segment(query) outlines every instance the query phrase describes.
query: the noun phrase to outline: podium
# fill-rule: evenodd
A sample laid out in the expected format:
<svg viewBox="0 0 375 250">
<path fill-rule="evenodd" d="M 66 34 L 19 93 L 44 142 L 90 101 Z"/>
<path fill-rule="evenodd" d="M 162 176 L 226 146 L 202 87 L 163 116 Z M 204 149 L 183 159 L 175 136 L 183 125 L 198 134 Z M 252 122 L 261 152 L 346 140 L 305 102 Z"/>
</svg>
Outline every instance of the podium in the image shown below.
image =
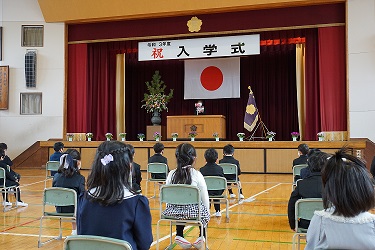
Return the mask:
<svg viewBox="0 0 375 250">
<path fill-rule="evenodd" d="M 216 132 L 219 134 L 219 138 L 226 139 L 226 129 L 225 124 L 226 126 L 225 116 L 221 115 L 190 115 L 186 116 L 167 116 L 167 138 L 171 140 L 171 133 L 178 133 L 179 137 L 183 139 L 188 138 L 188 134 L 191 130 L 191 126 L 195 125 L 198 128 L 196 129 L 197 135 L 197 139 L 213 139 L 213 133 Z"/>
<path fill-rule="evenodd" d="M 162 136 L 160 140 L 165 140 L 166 136 L 165 130 L 165 126 L 157 125 L 153 125 L 151 126 L 147 126 L 146 133 L 146 140 L 149 141 L 156 140 L 153 137 L 153 136 L 155 132 L 159 132 L 161 135 Z"/>
</svg>

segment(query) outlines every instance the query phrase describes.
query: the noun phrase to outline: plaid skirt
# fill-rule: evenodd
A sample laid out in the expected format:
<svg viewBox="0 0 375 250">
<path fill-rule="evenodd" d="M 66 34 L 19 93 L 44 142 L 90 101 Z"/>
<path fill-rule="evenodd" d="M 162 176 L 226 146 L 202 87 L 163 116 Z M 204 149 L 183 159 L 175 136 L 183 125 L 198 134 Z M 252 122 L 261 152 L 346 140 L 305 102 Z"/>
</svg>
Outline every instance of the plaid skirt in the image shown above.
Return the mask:
<svg viewBox="0 0 375 250">
<path fill-rule="evenodd" d="M 179 220 L 186 220 L 199 217 L 198 216 L 198 205 L 196 204 L 183 205 L 167 204 L 166 208 L 162 213 L 164 216 L 171 217 L 175 218 Z M 201 210 L 201 221 L 204 227 L 206 228 L 208 223 L 210 219 L 210 214 L 206 207 L 202 204 L 200 204 Z"/>
</svg>

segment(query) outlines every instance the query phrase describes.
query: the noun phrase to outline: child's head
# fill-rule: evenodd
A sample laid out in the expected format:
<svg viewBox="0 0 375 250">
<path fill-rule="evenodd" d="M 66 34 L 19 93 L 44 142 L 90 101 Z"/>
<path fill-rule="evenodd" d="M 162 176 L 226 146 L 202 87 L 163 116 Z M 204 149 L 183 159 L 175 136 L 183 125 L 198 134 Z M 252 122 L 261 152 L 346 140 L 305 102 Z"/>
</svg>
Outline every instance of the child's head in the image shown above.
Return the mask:
<svg viewBox="0 0 375 250">
<path fill-rule="evenodd" d="M 324 208 L 333 207 L 334 211 L 333 214 L 348 217 L 353 217 L 362 212 L 365 212 L 375 207 L 375 195 L 373 186 L 370 175 L 365 165 L 361 160 L 354 156 L 346 153 L 347 149 L 344 148 L 335 153 L 328 161 L 322 171 L 322 179 L 324 188 L 323 191 L 323 200 Z"/>
<path fill-rule="evenodd" d="M 330 156 L 329 154 L 320 151 L 314 153 L 308 157 L 308 162 L 307 160 L 308 167 L 311 172 L 321 172 L 322 168 L 324 167 Z"/>
<path fill-rule="evenodd" d="M 300 144 L 298 147 L 299 156 L 300 155 L 306 155 L 309 151 L 309 146 L 306 144 Z"/>
<path fill-rule="evenodd" d="M 196 151 L 192 144 L 186 143 L 184 143 L 177 146 L 175 154 L 177 162 L 177 167 L 175 172 L 172 178 L 172 183 L 175 184 L 191 184 L 191 176 L 190 169 L 195 162 L 196 156 Z"/>
<path fill-rule="evenodd" d="M 164 150 L 164 146 L 163 144 L 158 142 L 159 143 L 157 143 L 153 146 L 154 152 L 159 154 Z"/>
<path fill-rule="evenodd" d="M 129 182 L 129 178 L 131 170 L 131 164 L 133 160 L 133 156 L 128 145 L 118 141 L 105 141 L 99 145 L 93 163 L 91 172 L 88 177 L 87 185 L 91 195 L 91 199 L 105 205 L 118 203 L 122 201 L 124 197 L 124 188 L 127 188 L 131 193 L 132 191 L 131 186 Z"/>
<path fill-rule="evenodd" d="M 131 144 L 127 144 L 127 145 L 129 148 L 130 152 L 134 158 L 135 153 L 135 149 L 134 148 Z"/>
<path fill-rule="evenodd" d="M 58 173 L 63 173 L 61 174 L 68 177 L 73 176 L 74 172 L 79 172 L 79 169 L 81 157 L 79 152 L 77 150 L 73 149 L 68 149 L 60 158 L 60 166 L 58 170 Z"/>
<path fill-rule="evenodd" d="M 216 162 L 218 158 L 218 154 L 216 150 L 214 148 L 210 148 L 206 150 L 204 154 L 205 159 L 207 163 L 214 163 Z"/>
<path fill-rule="evenodd" d="M 53 147 L 55 152 L 62 152 L 62 151 L 64 148 L 64 144 L 61 142 L 57 142 L 53 145 L 55 146 Z"/>
<path fill-rule="evenodd" d="M 5 155 L 4 156 L 5 158 L 6 152 L 8 148 L 6 143 L 0 143 L 0 148 L 3 149 Z"/>
<path fill-rule="evenodd" d="M 226 155 L 233 155 L 235 150 L 233 146 L 230 144 L 226 144 L 228 145 L 224 146 L 223 150 L 223 154 Z"/>
</svg>

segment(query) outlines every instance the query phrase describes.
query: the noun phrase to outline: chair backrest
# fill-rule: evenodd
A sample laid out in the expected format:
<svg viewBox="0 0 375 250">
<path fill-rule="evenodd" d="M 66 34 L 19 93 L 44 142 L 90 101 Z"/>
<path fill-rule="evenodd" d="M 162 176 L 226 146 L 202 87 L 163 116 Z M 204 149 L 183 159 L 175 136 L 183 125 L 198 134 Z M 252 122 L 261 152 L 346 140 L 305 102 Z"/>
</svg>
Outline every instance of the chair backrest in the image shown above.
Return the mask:
<svg viewBox="0 0 375 250">
<path fill-rule="evenodd" d="M 52 188 L 47 188 L 44 190 L 43 197 L 43 213 L 44 215 L 46 205 L 53 206 L 74 206 L 75 208 L 74 212 L 74 216 L 76 215 L 77 203 L 77 195 L 75 190 L 67 188 L 55 187 L 50 187 Z"/>
<path fill-rule="evenodd" d="M 126 241 L 107 237 L 87 235 L 77 235 L 75 236 L 69 236 L 65 239 L 64 244 L 64 250 L 87 250 L 85 249 L 94 250 L 132 250 L 132 246 Z"/>
<path fill-rule="evenodd" d="M 199 188 L 195 186 L 183 184 L 170 184 L 166 185 L 163 185 L 160 190 L 160 202 L 163 203 L 167 203 L 180 205 L 199 204 L 200 204 L 201 199 L 200 192 Z"/>
<path fill-rule="evenodd" d="M 48 161 L 46 164 L 46 170 L 49 171 L 57 171 L 60 166 L 60 162 L 58 161 Z"/>
<path fill-rule="evenodd" d="M 227 187 L 227 181 L 225 177 L 215 176 L 205 176 L 204 178 L 207 186 L 207 190 L 210 191 L 221 190 L 225 190 Z"/>
<path fill-rule="evenodd" d="M 302 169 L 308 166 L 307 164 L 299 164 L 301 165 L 297 165 L 293 166 L 293 177 L 296 175 L 300 175 L 300 173 L 301 169 Z"/>
<path fill-rule="evenodd" d="M 2 179 L 4 180 L 0 182 L 0 187 L 5 187 L 5 182 L 6 178 L 5 169 L 4 169 L 0 167 L 0 179 Z"/>
<path fill-rule="evenodd" d="M 166 164 L 164 163 L 149 163 L 147 166 L 147 171 L 150 173 L 168 173 L 168 168 Z"/>
<path fill-rule="evenodd" d="M 236 182 L 238 178 L 237 166 L 236 164 L 226 163 L 221 163 L 217 165 L 221 166 L 223 169 L 223 171 L 225 175 L 229 175 L 229 174 L 237 176 L 236 177 Z"/>
<path fill-rule="evenodd" d="M 299 199 L 295 204 L 295 214 L 296 232 L 298 232 L 298 223 L 299 219 L 311 220 L 314 214 L 314 211 L 319 210 L 323 210 L 323 202 L 322 198 L 306 198 L 304 199 Z"/>
</svg>

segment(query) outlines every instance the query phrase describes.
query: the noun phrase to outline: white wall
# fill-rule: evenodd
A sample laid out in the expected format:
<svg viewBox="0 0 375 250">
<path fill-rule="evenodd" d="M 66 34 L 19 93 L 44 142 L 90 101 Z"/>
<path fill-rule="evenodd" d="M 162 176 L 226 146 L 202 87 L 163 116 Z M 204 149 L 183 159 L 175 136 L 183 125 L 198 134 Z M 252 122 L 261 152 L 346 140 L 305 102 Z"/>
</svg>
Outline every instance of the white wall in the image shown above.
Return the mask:
<svg viewBox="0 0 375 250">
<path fill-rule="evenodd" d="M 3 29 L 3 59 L 0 63 L 0 65 L 9 65 L 10 70 L 9 79 L 9 110 L 0 110 L 0 142 L 5 142 L 8 146 L 8 153 L 11 158 L 14 158 L 35 142 L 39 140 L 47 140 L 51 138 L 62 138 L 63 120 L 64 74 L 64 23 L 45 23 L 37 0 L 0 0 L 0 22 Z M 44 25 L 44 47 L 32 48 L 21 47 L 21 25 Z M 42 92 L 42 115 L 20 115 L 20 92 Z M 26 88 L 24 73 L 24 56 L 27 49 L 37 49 L 37 81 L 36 88 Z"/>
<path fill-rule="evenodd" d="M 375 142 L 375 0 L 348 0 L 348 52 L 349 108 L 350 134 L 350 138 L 368 138 Z"/>
</svg>

